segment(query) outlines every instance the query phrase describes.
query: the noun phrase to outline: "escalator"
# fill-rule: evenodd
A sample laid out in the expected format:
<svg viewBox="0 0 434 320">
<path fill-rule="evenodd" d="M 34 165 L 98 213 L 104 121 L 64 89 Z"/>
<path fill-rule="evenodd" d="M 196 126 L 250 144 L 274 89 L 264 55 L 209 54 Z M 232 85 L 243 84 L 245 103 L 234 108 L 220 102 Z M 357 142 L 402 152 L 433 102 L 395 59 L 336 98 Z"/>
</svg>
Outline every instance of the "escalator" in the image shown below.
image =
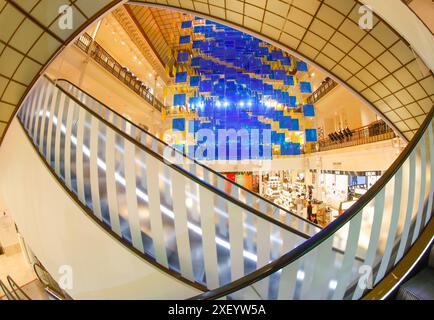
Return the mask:
<svg viewBox="0 0 434 320">
<path fill-rule="evenodd" d="M 281 208 L 234 183 L 204 166 L 188 158 L 128 121 L 79 89 L 64 81 L 54 82 L 44 76 L 38 81 L 18 112 L 18 118 L 32 142 L 59 181 L 81 206 L 86 213 L 123 244 L 160 269 L 203 291 L 220 287 L 251 273 L 296 247 L 321 230 L 317 225 Z"/>
<path fill-rule="evenodd" d="M 373 286 L 379 283 L 403 257 L 430 221 L 432 216 L 434 184 L 433 109 L 416 136 L 385 174 L 352 208 L 323 230 L 317 226 L 269 202 L 194 161 L 134 125 L 95 99 L 66 81 L 54 82 L 44 76 L 39 80 L 18 111 L 18 119 L 37 149 L 61 184 L 82 207 L 85 212 L 115 238 L 158 268 L 204 292 L 195 299 L 360 299 Z M 415 186 L 407 189 L 402 186 Z"/>
</svg>

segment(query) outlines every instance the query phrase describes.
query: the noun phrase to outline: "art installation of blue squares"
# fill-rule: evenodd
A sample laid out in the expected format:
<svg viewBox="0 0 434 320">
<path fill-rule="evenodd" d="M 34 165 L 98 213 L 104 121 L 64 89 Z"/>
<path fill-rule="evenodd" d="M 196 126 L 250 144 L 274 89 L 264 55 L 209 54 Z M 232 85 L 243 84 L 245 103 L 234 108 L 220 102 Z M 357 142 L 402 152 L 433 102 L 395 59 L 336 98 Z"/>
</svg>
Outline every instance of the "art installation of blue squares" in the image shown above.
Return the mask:
<svg viewBox="0 0 434 320">
<path fill-rule="evenodd" d="M 181 63 L 189 61 L 188 60 L 189 56 L 189 52 L 187 51 L 180 51 L 182 52 L 178 52 L 178 56 L 177 61 Z"/>
<path fill-rule="evenodd" d="M 189 82 L 190 87 L 198 87 L 199 85 L 200 80 L 200 76 L 191 76 L 190 79 L 190 84 Z"/>
<path fill-rule="evenodd" d="M 191 28 L 192 26 L 192 22 L 191 20 L 189 21 L 183 21 L 181 25 L 181 28 L 184 29 Z"/>
<path fill-rule="evenodd" d="M 303 112 L 304 116 L 310 117 L 314 117 L 315 116 L 314 105 L 312 104 L 306 104 L 304 105 L 303 106 Z"/>
<path fill-rule="evenodd" d="M 305 130 L 306 134 L 306 142 L 316 142 L 317 140 L 317 133 L 316 129 L 307 129 Z"/>
<path fill-rule="evenodd" d="M 186 104 L 186 94 L 174 94 L 173 105 L 176 106 L 182 106 Z"/>
<path fill-rule="evenodd" d="M 175 131 L 185 131 L 185 125 L 186 123 L 185 118 L 176 118 L 172 119 L 172 130 Z"/>
<path fill-rule="evenodd" d="M 185 35 L 187 36 L 180 36 L 179 44 L 186 44 L 190 43 L 190 35 Z"/>
<path fill-rule="evenodd" d="M 300 92 L 305 93 L 310 93 L 312 92 L 311 85 L 309 82 L 300 82 Z"/>
<path fill-rule="evenodd" d="M 305 62 L 301 61 L 297 61 L 296 64 L 296 69 L 301 72 L 307 72 L 308 70 L 307 64 Z"/>
<path fill-rule="evenodd" d="M 176 75 L 175 79 L 175 83 L 185 83 L 187 80 L 187 72 L 177 72 Z"/>
</svg>

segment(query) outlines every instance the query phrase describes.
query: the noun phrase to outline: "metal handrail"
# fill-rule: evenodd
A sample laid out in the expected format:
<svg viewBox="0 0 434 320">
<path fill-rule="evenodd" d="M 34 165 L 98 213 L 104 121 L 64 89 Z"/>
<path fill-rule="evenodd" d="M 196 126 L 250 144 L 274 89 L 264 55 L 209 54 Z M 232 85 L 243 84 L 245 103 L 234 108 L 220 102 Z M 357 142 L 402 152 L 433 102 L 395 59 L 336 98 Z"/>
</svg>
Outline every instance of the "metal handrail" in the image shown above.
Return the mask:
<svg viewBox="0 0 434 320">
<path fill-rule="evenodd" d="M 7 279 L 8 283 L 11 288 L 17 299 L 15 300 L 32 300 L 18 285 L 8 274 Z M 19 294 L 20 294 L 26 299 L 22 299 Z"/>
<path fill-rule="evenodd" d="M 39 263 L 34 263 L 33 266 L 34 271 L 38 279 L 44 286 L 44 290 L 54 298 L 57 300 L 64 300 L 65 296 L 62 290 L 59 286 L 44 267 Z M 41 275 L 38 270 L 41 270 L 44 274 L 44 276 Z"/>
<path fill-rule="evenodd" d="M 85 33 L 77 39 L 75 43 L 77 47 L 93 58 L 96 62 L 122 82 L 156 109 L 161 112 L 165 105 L 153 95 L 141 80 L 137 78 L 123 66 L 118 62 L 88 34 Z"/>
<path fill-rule="evenodd" d="M 380 120 L 363 127 L 351 130 L 345 129 L 335 133 L 329 134 L 329 137 L 318 141 L 315 148 L 312 148 L 311 152 L 319 152 L 342 148 L 387 140 L 395 138 L 397 136 L 394 132 L 384 121 Z"/>
<path fill-rule="evenodd" d="M 7 299 L 10 300 L 17 300 L 9 289 L 4 283 L 4 282 L 0 280 L 0 287 L 4 293 Z"/>
<path fill-rule="evenodd" d="M 322 83 L 319 88 L 315 91 L 308 97 L 307 101 L 309 104 L 313 104 L 317 102 L 339 84 L 334 81 L 334 80 L 330 78 L 326 78 L 325 82 Z"/>
</svg>

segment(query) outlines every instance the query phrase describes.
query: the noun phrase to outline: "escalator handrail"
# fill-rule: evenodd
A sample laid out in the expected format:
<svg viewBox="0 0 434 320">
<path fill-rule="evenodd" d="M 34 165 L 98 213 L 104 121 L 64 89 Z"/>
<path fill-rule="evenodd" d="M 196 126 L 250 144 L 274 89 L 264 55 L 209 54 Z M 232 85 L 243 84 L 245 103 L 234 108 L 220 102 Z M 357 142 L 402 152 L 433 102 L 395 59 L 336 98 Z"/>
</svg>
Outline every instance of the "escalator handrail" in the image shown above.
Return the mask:
<svg viewBox="0 0 434 320">
<path fill-rule="evenodd" d="M 22 289 L 12 278 L 12 277 L 8 275 L 7 278 L 7 280 L 14 294 L 16 295 L 17 299 L 18 300 L 22 300 L 18 294 L 17 295 L 17 291 L 21 294 L 28 300 L 32 300 Z"/>
<path fill-rule="evenodd" d="M 263 267 L 246 276 L 217 289 L 208 291 L 190 299 L 198 300 L 201 299 L 219 299 L 259 281 L 287 266 L 314 249 L 319 245 L 332 236 L 346 224 L 352 220 L 371 201 L 392 178 L 419 143 L 432 120 L 434 115 L 434 106 L 433 106 L 415 135 L 398 157 L 378 181 L 351 207 L 343 214 L 317 234 L 294 249 Z"/>
<path fill-rule="evenodd" d="M 284 211 L 285 213 L 295 217 L 319 229 L 323 229 L 323 227 L 314 223 L 313 222 L 290 211 L 253 192 L 241 185 L 229 179 L 220 173 L 208 167 L 195 159 L 193 159 L 183 152 L 169 145 L 165 142 L 157 137 L 153 135 L 146 130 L 138 126 L 134 123 L 123 116 L 84 90 L 79 88 L 68 80 L 63 78 L 61 78 L 53 81 L 56 83 L 59 82 L 65 82 L 71 85 L 99 103 L 100 104 L 108 109 L 112 112 L 117 116 L 121 118 L 133 126 L 137 129 L 144 132 L 163 145 L 164 147 L 168 147 L 194 163 L 215 175 L 221 178 L 240 189 L 253 196 L 257 197 L 266 202 L 272 206 Z"/>
<path fill-rule="evenodd" d="M 162 162 L 174 170 L 191 180 L 228 201 L 245 210 L 287 231 L 297 235 L 305 239 L 309 239 L 311 237 L 301 231 L 279 221 L 238 200 L 213 186 L 207 182 L 200 179 L 181 167 L 167 161 L 159 154 L 130 136 L 102 117 L 60 86 L 46 75 L 44 76 L 47 80 L 81 107 L 117 133 L 161 162 Z"/>
</svg>

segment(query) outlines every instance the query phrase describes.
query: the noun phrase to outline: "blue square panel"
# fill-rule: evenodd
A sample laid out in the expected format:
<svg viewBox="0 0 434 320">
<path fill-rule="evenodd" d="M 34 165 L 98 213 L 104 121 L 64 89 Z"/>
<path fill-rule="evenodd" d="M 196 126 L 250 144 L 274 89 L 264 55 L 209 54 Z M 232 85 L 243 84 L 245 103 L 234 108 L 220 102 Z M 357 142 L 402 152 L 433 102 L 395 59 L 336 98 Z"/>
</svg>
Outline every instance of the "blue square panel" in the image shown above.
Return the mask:
<svg viewBox="0 0 434 320">
<path fill-rule="evenodd" d="M 186 94 L 174 94 L 173 105 L 176 106 L 181 106 L 186 104 Z"/>
<path fill-rule="evenodd" d="M 198 87 L 199 85 L 200 80 L 200 76 L 190 76 L 190 87 Z"/>
<path fill-rule="evenodd" d="M 312 91 L 310 82 L 300 82 L 300 92 L 305 93 L 311 93 Z"/>
<path fill-rule="evenodd" d="M 191 39 L 190 35 L 185 35 L 187 36 L 180 36 L 179 44 L 186 44 L 190 43 L 190 39 Z"/>
<path fill-rule="evenodd" d="M 181 28 L 184 29 L 191 28 L 192 26 L 192 22 L 191 20 L 189 21 L 183 21 L 181 25 Z"/>
<path fill-rule="evenodd" d="M 307 64 L 305 62 L 301 61 L 297 61 L 296 64 L 296 69 L 301 72 L 307 72 L 308 70 Z"/>
<path fill-rule="evenodd" d="M 175 131 L 184 131 L 185 129 L 185 118 L 176 118 L 172 120 L 172 130 Z"/>
<path fill-rule="evenodd" d="M 307 129 L 305 130 L 306 132 L 306 142 L 316 142 L 317 140 L 317 134 L 316 129 Z"/>
<path fill-rule="evenodd" d="M 177 72 L 176 74 L 175 83 L 185 83 L 187 80 L 187 72 Z"/>
<path fill-rule="evenodd" d="M 314 105 L 312 104 L 306 104 L 304 105 L 303 106 L 303 112 L 304 116 L 310 117 L 314 117 L 315 116 Z"/>
</svg>

